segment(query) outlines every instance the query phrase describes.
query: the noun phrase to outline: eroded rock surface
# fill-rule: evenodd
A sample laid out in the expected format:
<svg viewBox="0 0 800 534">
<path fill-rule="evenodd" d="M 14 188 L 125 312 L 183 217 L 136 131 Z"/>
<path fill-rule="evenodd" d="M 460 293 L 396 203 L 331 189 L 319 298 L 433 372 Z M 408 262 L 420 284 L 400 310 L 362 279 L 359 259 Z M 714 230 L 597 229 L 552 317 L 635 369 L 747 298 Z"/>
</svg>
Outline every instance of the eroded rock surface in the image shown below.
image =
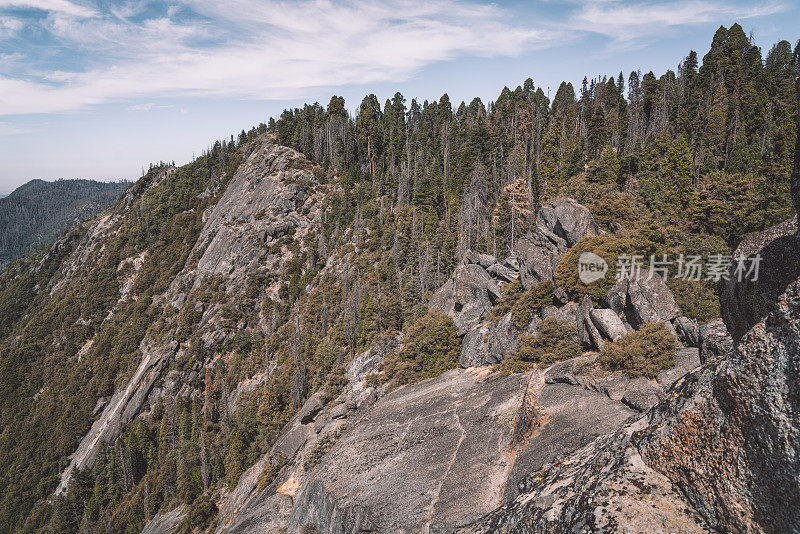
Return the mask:
<svg viewBox="0 0 800 534">
<path fill-rule="evenodd" d="M 265 245 L 275 244 L 269 230 L 277 224 L 290 223 L 295 240 L 300 244 L 320 217 L 318 202 L 323 196 L 322 192 L 309 191 L 298 183 L 315 184 L 314 176 L 307 167 L 292 164 L 305 161 L 302 155 L 292 149 L 274 144 L 267 138 L 260 138 L 253 145 L 246 160 L 239 166 L 218 203 L 204 213 L 204 226 L 194 246 L 187 262 L 159 300 L 173 307 L 194 306 L 202 312 L 202 318 L 197 326 L 200 337 L 209 344 L 226 335 L 221 327 L 222 311 L 219 306 L 204 307 L 199 303 L 188 303 L 185 294 L 200 287 L 210 277 L 225 277 L 225 291 L 231 294 L 244 294 L 248 276 L 261 269 L 279 273 L 294 255 L 282 249 L 280 253 L 265 253 Z M 147 333 L 139 346 L 142 356 L 140 363 L 124 388 L 117 390 L 89 431 L 79 444 L 62 476 L 56 493 L 64 493 L 75 468 L 83 469 L 92 465 L 100 445 L 115 440 L 121 426 L 136 417 L 144 407 L 154 404 L 159 396 L 167 393 L 185 395 L 190 393 L 191 374 L 201 372 L 205 362 L 197 361 L 190 372 L 179 381 L 171 381 L 178 391 L 171 391 L 170 381 L 161 376 L 170 359 L 180 356 L 185 349 L 177 342 L 174 324 L 170 330 Z M 96 224 L 89 236 L 102 236 L 110 222 L 102 218 Z M 82 248 L 84 256 L 93 249 L 95 237 L 91 237 Z M 175 169 L 169 168 L 158 176 L 156 182 L 169 176 Z M 275 295 L 282 282 L 277 282 L 267 291 Z"/>
<path fill-rule="evenodd" d="M 739 338 L 738 343 L 722 358 L 705 358 L 706 363 L 678 379 L 656 406 L 612 435 L 601 438 L 564 459 L 551 464 L 527 478 L 522 493 L 513 501 L 462 530 L 466 532 L 701 532 L 705 531 L 782 533 L 800 531 L 800 429 L 800 279 L 793 280 L 763 308 L 767 313 Z M 694 354 L 684 354 L 678 364 L 687 367 L 694 365 Z M 735 330 L 743 324 L 735 320 L 728 326 Z M 672 382 L 673 376 L 662 376 L 663 383 Z"/>
<path fill-rule="evenodd" d="M 571 247 L 585 236 L 595 236 L 599 234 L 599 230 L 589 210 L 573 199 L 565 197 L 556 200 L 543 206 L 539 211 L 536 222 L 537 230 L 554 234 L 565 241 L 567 247 Z"/>
<path fill-rule="evenodd" d="M 680 309 L 672 293 L 659 275 L 649 276 L 649 273 L 643 272 L 632 278 L 620 279 L 609 291 L 606 298 L 611 309 L 618 313 L 624 314 L 628 323 L 633 327 L 637 329 L 646 322 L 664 323 L 666 325 L 680 315 Z"/>
<path fill-rule="evenodd" d="M 475 373 L 464 370 L 454 370 L 433 379 L 397 390 L 379 400 L 332 449 L 299 490 L 289 528 L 298 528 L 308 521 L 313 522 L 323 532 L 396 531 L 418 532 L 428 528 L 432 532 L 445 532 L 498 506 L 502 501 L 502 492 L 515 456 L 510 449 L 511 428 L 503 424 L 503 414 L 519 407 L 530 375 L 516 375 L 489 381 Z"/>
<path fill-rule="evenodd" d="M 797 234 L 797 216 L 764 231 L 745 238 L 735 251 L 734 258 L 746 258 L 750 261 L 755 261 L 756 255 L 760 256 L 758 277 L 754 280 L 745 276 L 740 282 L 735 271 L 736 265 L 731 265 L 728 280 L 724 280 L 721 296 L 721 312 L 734 340 L 738 340 L 753 326 L 775 309 L 779 298 L 785 291 L 788 285 L 800 277 L 800 238 Z"/>
</svg>

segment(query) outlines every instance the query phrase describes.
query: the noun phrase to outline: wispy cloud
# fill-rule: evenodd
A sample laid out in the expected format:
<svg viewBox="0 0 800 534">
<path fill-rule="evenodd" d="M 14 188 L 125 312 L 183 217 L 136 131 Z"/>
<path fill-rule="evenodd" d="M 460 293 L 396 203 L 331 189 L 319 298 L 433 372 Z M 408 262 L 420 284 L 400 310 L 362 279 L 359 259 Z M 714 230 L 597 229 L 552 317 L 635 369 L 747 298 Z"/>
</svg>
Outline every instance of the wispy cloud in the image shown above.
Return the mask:
<svg viewBox="0 0 800 534">
<path fill-rule="evenodd" d="M 0 16 L 0 39 L 5 39 L 16 35 L 18 31 L 22 29 L 24 25 L 23 21 L 17 18 Z"/>
<path fill-rule="evenodd" d="M 34 133 L 38 131 L 37 129 L 21 127 L 10 123 L 4 122 L 0 122 L 0 136 L 9 135 L 18 135 Z"/>
<path fill-rule="evenodd" d="M 737 4 L 731 1 L 710 1 L 692 0 L 630 3 L 617 0 L 586 1 L 570 23 L 586 31 L 607 35 L 618 42 L 629 42 L 648 35 L 652 36 L 671 28 L 703 24 L 723 20 L 742 20 L 771 15 L 784 11 L 786 6 L 777 2 Z"/>
<path fill-rule="evenodd" d="M 226 96 L 267 99 L 298 97 L 311 88 L 349 84 L 404 80 L 428 64 L 464 55 L 491 57 L 513 55 L 546 43 L 552 32 L 521 26 L 499 7 L 448 0 L 437 0 L 424 5 L 405 1 L 391 1 L 378 4 L 363 0 L 336 3 L 329 1 L 280 2 L 252 0 L 232 0 L 223 4 L 212 0 L 191 0 L 182 5 L 196 16 L 181 20 L 163 16 L 135 22 L 111 14 L 82 20 L 69 16 L 53 16 L 49 22 L 51 32 L 61 40 L 85 50 L 96 49 L 114 59 L 107 64 L 85 70 L 53 71 L 34 76 L 0 76 L 0 114 L 46 113 L 72 110 L 112 100 L 175 95 Z"/>
<path fill-rule="evenodd" d="M 48 12 L 61 13 L 77 17 L 90 17 L 97 14 L 96 10 L 65 0 L 0 0 L 0 8 L 34 9 Z"/>
<path fill-rule="evenodd" d="M 551 47 L 591 33 L 608 36 L 610 42 L 631 46 L 667 29 L 719 20 L 742 19 L 772 14 L 784 8 L 781 4 L 744 4 L 721 0 L 679 0 L 675 2 L 604 0 L 574 0 L 555 18 L 522 17 L 511 9 L 472 0 L 434 0 L 424 3 L 407 0 L 292 0 L 177 0 L 166 3 L 159 0 L 134 0 L 112 6 L 65 0 L 0 0 L 0 43 L 4 32 L 19 32 L 23 23 L 17 17 L 20 10 L 37 10 L 46 14 L 24 24 L 37 24 L 39 33 L 53 40 L 53 47 L 36 46 L 27 61 L 7 61 L 0 71 L 0 115 L 65 112 L 114 101 L 142 107 L 155 98 L 193 96 L 262 99 L 302 98 L 320 88 L 406 80 L 428 65 L 461 57 L 509 57 L 531 50 Z M 47 62 L 35 54 L 63 54 Z"/>
</svg>

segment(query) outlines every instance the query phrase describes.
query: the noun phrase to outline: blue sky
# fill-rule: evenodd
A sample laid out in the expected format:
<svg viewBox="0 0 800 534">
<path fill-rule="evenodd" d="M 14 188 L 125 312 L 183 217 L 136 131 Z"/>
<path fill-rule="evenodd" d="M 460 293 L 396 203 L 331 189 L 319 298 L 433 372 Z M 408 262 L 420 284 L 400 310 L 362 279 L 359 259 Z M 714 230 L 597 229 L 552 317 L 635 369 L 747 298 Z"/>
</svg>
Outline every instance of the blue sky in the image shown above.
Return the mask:
<svg viewBox="0 0 800 534">
<path fill-rule="evenodd" d="M 316 101 L 326 104 L 332 94 L 344 95 L 349 109 L 355 109 L 365 94 L 375 93 L 382 102 L 399 89 L 407 98 L 437 99 L 446 91 L 454 103 L 480 96 L 485 102 L 495 99 L 505 84 L 514 88 L 528 77 L 553 95 L 562 79 L 578 84 L 583 77 L 651 69 L 658 74 L 675 67 L 691 48 L 705 55 L 716 27 L 739 22 L 765 53 L 776 41 L 800 39 L 800 6 L 797 0 L 678 0 L 670 2 L 631 0 L 514 1 L 487 3 L 457 0 L 307 1 L 238 0 L 110 1 L 86 0 L 0 0 L 0 191 L 8 191 L 33 178 L 136 179 L 150 162 L 170 159 L 182 164 L 215 141 L 278 115 L 282 109 Z"/>
</svg>

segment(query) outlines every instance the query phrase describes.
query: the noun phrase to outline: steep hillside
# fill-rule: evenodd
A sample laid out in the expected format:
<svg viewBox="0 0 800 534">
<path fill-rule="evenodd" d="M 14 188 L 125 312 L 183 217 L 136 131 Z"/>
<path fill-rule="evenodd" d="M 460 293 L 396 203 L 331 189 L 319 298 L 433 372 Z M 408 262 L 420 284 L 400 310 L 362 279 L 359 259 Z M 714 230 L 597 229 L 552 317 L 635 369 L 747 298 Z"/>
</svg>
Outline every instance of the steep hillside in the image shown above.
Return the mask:
<svg viewBox="0 0 800 534">
<path fill-rule="evenodd" d="M 793 215 L 789 176 L 798 97 L 788 84 L 799 67 L 787 42 L 775 46 L 764 65 L 738 25 L 718 31 L 701 67 L 691 53 L 678 74 L 631 76 L 629 99 L 623 98 L 623 79 L 589 82 L 578 95 L 565 83 L 551 103 L 531 81 L 486 106 L 477 99 L 454 110 L 447 98 L 406 107 L 401 94 L 382 107 L 371 94 L 353 119 L 336 96 L 327 108 L 306 106 L 214 146 L 185 167 L 155 166 L 106 210 L 76 227 L 46 250 L 24 257 L 0 274 L 0 532 L 338 532 L 550 529 L 555 532 L 624 524 L 643 532 L 657 521 L 681 531 L 762 526 L 772 512 L 756 495 L 752 480 L 709 452 L 717 434 L 739 433 L 763 398 L 740 395 L 743 404 L 725 403 L 725 390 L 751 383 L 777 387 L 781 375 L 749 371 L 744 353 L 720 365 L 743 335 L 765 318 L 786 289 L 723 285 L 721 276 L 685 277 L 677 260 L 647 277 L 647 259 L 700 257 L 697 267 L 723 272 L 732 247 L 743 236 Z M 588 281 L 580 276 L 586 252 L 605 262 L 604 276 Z M 684 409 L 702 397 L 713 427 L 685 425 L 695 414 Z M 646 270 L 622 277 L 624 258 L 643 257 Z M 673 444 L 677 438 L 709 461 L 697 463 Z M 759 465 L 758 448 L 744 448 L 744 467 Z M 592 496 L 598 482 L 610 499 L 596 506 Z M 793 308 L 782 308 L 775 320 L 792 322 Z M 790 455 L 771 440 L 779 464 Z M 727 470 L 719 480 L 703 475 L 720 466 Z M 712 503 L 692 488 L 714 489 Z M 715 481 L 733 484 L 733 497 Z M 725 503 L 748 511 L 737 516 Z"/>
<path fill-rule="evenodd" d="M 17 258 L 44 245 L 49 245 L 61 234 L 110 206 L 131 183 L 125 182 L 99 182 L 88 180 L 59 180 L 52 182 L 32 180 L 0 199 L 0 268 Z"/>
</svg>

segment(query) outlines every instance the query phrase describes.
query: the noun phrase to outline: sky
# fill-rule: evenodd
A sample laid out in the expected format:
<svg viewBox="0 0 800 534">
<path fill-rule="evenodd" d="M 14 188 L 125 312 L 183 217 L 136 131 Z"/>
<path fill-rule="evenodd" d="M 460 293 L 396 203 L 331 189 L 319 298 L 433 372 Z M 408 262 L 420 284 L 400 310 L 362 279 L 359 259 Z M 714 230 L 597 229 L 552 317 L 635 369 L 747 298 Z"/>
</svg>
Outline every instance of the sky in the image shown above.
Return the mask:
<svg viewBox="0 0 800 534">
<path fill-rule="evenodd" d="M 270 0 L 0 0 L 0 194 L 33 179 L 84 178 L 104 180 L 137 179 L 151 162 L 168 161 L 184 164 L 218 140 L 278 116 L 283 109 L 317 101 L 325 106 L 333 94 L 345 97 L 347 107 L 354 112 L 365 95 L 374 92 L 382 103 L 398 90 L 408 99 L 437 100 L 445 91 L 455 105 L 479 96 L 485 103 L 495 100 L 504 86 L 515 87 L 529 77 L 552 97 L 563 79 L 578 86 L 583 78 L 651 70 L 657 75 L 674 68 L 694 48 L 702 59 L 717 28 L 738 22 L 765 53 L 782 38 L 794 44 L 800 37 L 800 0 L 564 0 L 484 2 L 476 0 L 347 0 L 276 1 Z"/>
</svg>

